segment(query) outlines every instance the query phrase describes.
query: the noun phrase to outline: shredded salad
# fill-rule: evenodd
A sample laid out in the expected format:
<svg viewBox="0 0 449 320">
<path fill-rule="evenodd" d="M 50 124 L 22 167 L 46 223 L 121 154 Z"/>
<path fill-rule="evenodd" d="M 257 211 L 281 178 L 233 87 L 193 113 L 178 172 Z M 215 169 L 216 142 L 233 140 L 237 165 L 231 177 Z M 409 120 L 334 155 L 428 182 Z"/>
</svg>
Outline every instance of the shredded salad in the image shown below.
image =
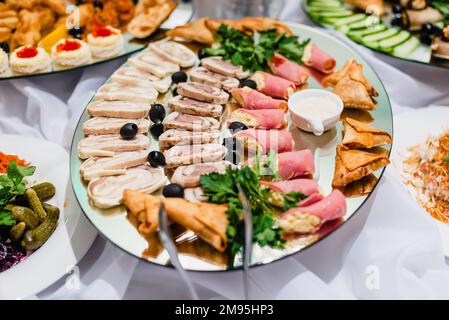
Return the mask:
<svg viewBox="0 0 449 320">
<path fill-rule="evenodd" d="M 426 142 L 409 148 L 410 156 L 404 160 L 404 171 L 407 185 L 411 186 L 419 204 L 425 208 L 433 217 L 445 223 L 449 223 L 449 129 L 437 137 L 429 137 Z"/>
</svg>

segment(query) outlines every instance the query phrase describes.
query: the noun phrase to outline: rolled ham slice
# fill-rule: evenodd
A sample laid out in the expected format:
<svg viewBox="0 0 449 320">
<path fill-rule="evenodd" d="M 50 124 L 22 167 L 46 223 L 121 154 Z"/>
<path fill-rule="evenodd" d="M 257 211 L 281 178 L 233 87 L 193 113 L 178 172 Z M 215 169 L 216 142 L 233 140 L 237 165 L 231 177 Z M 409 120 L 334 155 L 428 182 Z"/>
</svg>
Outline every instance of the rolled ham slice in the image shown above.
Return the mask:
<svg viewBox="0 0 449 320">
<path fill-rule="evenodd" d="M 234 121 L 238 121 L 244 123 L 247 127 L 251 128 L 262 129 L 282 129 L 287 125 L 287 121 L 285 116 L 285 112 L 281 109 L 272 109 L 250 110 L 245 109 L 241 108 L 236 110 L 232 112 L 231 116 L 228 120 L 228 125 Z"/>
<path fill-rule="evenodd" d="M 227 166 L 232 166 L 232 163 L 225 161 L 221 161 L 217 162 L 213 162 L 194 164 L 185 166 L 181 166 L 176 169 L 171 179 L 171 183 L 177 183 L 185 188 L 189 188 L 196 187 L 200 185 L 200 176 L 203 175 L 209 174 L 213 172 L 224 173 Z"/>
<path fill-rule="evenodd" d="M 178 167 L 182 165 L 187 165 L 196 163 L 200 163 L 220 161 L 226 156 L 227 152 L 227 148 L 220 144 L 196 144 L 194 145 L 174 146 L 163 153 L 166 159 L 166 169 L 174 168 Z"/>
<path fill-rule="evenodd" d="M 224 60 L 220 57 L 208 57 L 201 60 L 202 66 L 211 71 L 230 77 L 234 77 L 238 79 L 243 79 L 249 77 L 249 72 L 243 70 L 241 66 L 234 66 L 230 60 Z"/>
<path fill-rule="evenodd" d="M 302 59 L 305 65 L 309 66 L 323 73 L 328 74 L 332 73 L 336 65 L 335 59 L 327 53 L 321 49 L 315 44 L 311 43 L 305 47 L 304 52 Z"/>
<path fill-rule="evenodd" d="M 108 83 L 99 88 L 95 96 L 95 100 L 122 101 L 138 102 L 151 104 L 151 103 L 155 102 L 158 96 L 158 91 L 151 86 L 146 87 L 142 87 L 133 85 L 128 85 L 120 83 Z"/>
<path fill-rule="evenodd" d="M 190 74 L 191 81 L 201 83 L 229 91 L 235 88 L 238 88 L 240 84 L 239 80 L 233 77 L 225 76 L 221 74 L 211 71 L 203 67 L 198 67 L 193 70 Z"/>
<path fill-rule="evenodd" d="M 293 141 L 291 133 L 287 129 L 281 130 L 274 130 L 252 129 L 248 129 L 246 130 L 240 131 L 234 134 L 234 137 L 238 140 L 240 140 L 243 146 L 251 153 L 257 152 L 257 149 L 260 148 L 264 154 L 268 153 L 269 149 L 279 153 L 293 151 Z"/>
<path fill-rule="evenodd" d="M 261 71 L 257 71 L 253 76 L 252 79 L 256 82 L 258 90 L 263 93 L 274 98 L 278 98 L 287 99 L 295 92 L 296 88 L 295 83 L 289 80 Z"/>
<path fill-rule="evenodd" d="M 114 156 L 117 152 L 134 151 L 145 149 L 149 146 L 150 141 L 148 137 L 139 133 L 134 139 L 128 140 L 123 139 L 120 135 L 91 135 L 78 142 L 78 154 L 81 159 L 86 159 L 91 157 L 100 156 L 109 157 Z"/>
<path fill-rule="evenodd" d="M 90 181 L 87 188 L 90 203 L 96 207 L 105 209 L 120 205 L 123 199 L 123 193 L 125 189 L 129 189 L 146 193 L 150 193 L 162 187 L 166 183 L 166 178 L 162 171 L 148 166 L 143 166 L 125 170 L 125 174 L 117 176 L 113 176 L 96 178 Z"/>
<path fill-rule="evenodd" d="M 314 174 L 315 168 L 314 166 L 313 155 L 311 151 L 307 149 L 304 150 L 284 153 L 278 155 L 278 165 L 279 175 L 283 178 L 289 180 L 298 177 L 310 176 Z"/>
<path fill-rule="evenodd" d="M 145 52 L 140 54 L 134 57 L 128 59 L 129 63 L 139 69 L 150 73 L 160 78 L 164 78 L 180 70 L 180 65 L 172 63 L 164 59 L 158 55 L 150 51 Z"/>
<path fill-rule="evenodd" d="M 314 193 L 310 195 L 310 196 L 303 200 L 298 203 L 298 207 L 302 207 L 311 205 L 312 204 L 322 200 L 324 197 L 322 194 L 318 193 Z"/>
<path fill-rule="evenodd" d="M 223 111 L 223 107 L 218 104 L 213 104 L 206 102 L 195 100 L 181 96 L 177 96 L 172 99 L 167 103 L 171 111 L 176 111 L 180 113 L 190 114 L 197 116 L 204 116 L 218 118 L 222 116 Z"/>
<path fill-rule="evenodd" d="M 139 69 L 133 66 L 125 66 L 127 67 L 122 67 L 116 70 L 111 77 L 112 83 L 119 83 L 127 85 L 139 86 L 146 87 L 154 87 L 158 92 L 163 93 L 167 92 L 171 85 L 172 81 L 170 76 L 163 78 L 159 78 L 148 72 Z"/>
<path fill-rule="evenodd" d="M 279 225 L 286 233 L 298 233 L 302 234 L 316 232 L 325 222 L 337 219 L 343 217 L 346 212 L 346 200 L 344 195 L 338 190 L 333 190 L 330 194 L 320 201 L 308 206 L 294 208 L 290 209 L 286 212 L 278 219 Z"/>
<path fill-rule="evenodd" d="M 186 82 L 178 84 L 177 93 L 185 97 L 191 98 L 193 99 L 211 103 L 216 104 L 224 104 L 228 102 L 229 98 L 229 94 L 222 90 L 218 88 L 203 84 L 194 82 Z"/>
<path fill-rule="evenodd" d="M 162 41 L 153 42 L 148 45 L 149 49 L 153 52 L 160 56 L 164 59 L 172 63 L 179 65 L 183 68 L 191 67 L 195 64 L 197 60 L 196 56 L 190 49 L 183 45 L 175 42 L 171 41 L 162 40 Z"/>
<path fill-rule="evenodd" d="M 241 88 L 235 89 L 231 92 L 234 98 L 240 106 L 246 109 L 252 110 L 269 109 L 278 109 L 287 110 L 288 106 L 286 100 L 275 99 L 268 96 L 262 93 L 248 87 Z"/>
<path fill-rule="evenodd" d="M 179 129 L 193 131 L 214 131 L 218 130 L 220 126 L 220 122 L 215 119 L 211 117 L 207 117 L 195 116 L 189 114 L 185 114 L 176 112 L 172 112 L 163 120 L 163 124 L 166 129 Z"/>
<path fill-rule="evenodd" d="M 150 104 L 125 101 L 98 101 L 91 103 L 86 107 L 89 114 L 94 117 L 103 117 L 140 119 L 148 116 L 149 110 L 152 106 Z"/>
<path fill-rule="evenodd" d="M 138 127 L 138 134 L 147 134 L 151 123 L 149 120 L 143 118 L 141 119 L 124 119 L 116 118 L 98 117 L 94 117 L 84 122 L 83 127 L 83 131 L 84 135 L 98 135 L 115 134 L 119 134 L 122 126 L 128 123 L 135 123 Z"/>
<path fill-rule="evenodd" d="M 83 178 L 88 181 L 94 178 L 104 176 L 118 175 L 125 174 L 127 168 L 137 167 L 146 163 L 148 154 L 146 150 L 141 151 L 125 152 L 119 153 L 111 157 L 93 157 L 88 159 L 81 164 L 80 169 L 80 173 Z"/>
<path fill-rule="evenodd" d="M 264 183 L 267 187 L 275 191 L 284 193 L 295 192 L 300 192 L 308 196 L 319 192 L 319 186 L 317 182 L 311 179 L 293 179 L 295 180 L 281 181 L 277 181 L 268 183 Z"/>
<path fill-rule="evenodd" d="M 268 63 L 269 66 L 274 75 L 281 77 L 290 81 L 294 82 L 296 86 L 306 83 L 309 76 L 308 71 L 306 68 L 288 59 L 280 54 L 276 53 Z"/>
</svg>

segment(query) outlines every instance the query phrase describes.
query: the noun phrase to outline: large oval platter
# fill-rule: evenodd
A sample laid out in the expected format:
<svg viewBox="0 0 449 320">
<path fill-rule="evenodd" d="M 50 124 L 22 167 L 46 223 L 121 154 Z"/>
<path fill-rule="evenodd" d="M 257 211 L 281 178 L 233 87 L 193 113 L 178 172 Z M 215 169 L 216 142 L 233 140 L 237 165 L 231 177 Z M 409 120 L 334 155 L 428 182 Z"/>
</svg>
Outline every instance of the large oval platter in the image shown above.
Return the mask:
<svg viewBox="0 0 449 320">
<path fill-rule="evenodd" d="M 107 210 L 100 210 L 90 205 L 85 184 L 80 177 L 79 170 L 82 162 L 78 156 L 77 146 L 79 141 L 84 138 L 82 125 L 89 117 L 88 112 L 84 110 L 74 134 L 71 151 L 71 177 L 74 191 L 81 207 L 88 218 L 104 237 L 117 246 L 130 254 L 149 262 L 165 266 L 170 264 L 167 252 L 163 251 L 155 257 L 148 257 L 149 243 L 138 233 L 132 224 L 127 220 L 125 207 L 118 207 Z M 347 60 L 353 58 L 363 65 L 363 73 L 379 93 L 377 99 L 377 110 L 370 114 L 374 119 L 373 126 L 392 134 L 393 130 L 393 123 L 390 102 L 382 83 L 372 68 L 367 64 L 365 60 L 349 47 L 341 42 L 318 30 L 306 26 L 295 24 L 288 24 L 293 32 L 303 40 L 308 38 L 335 58 L 337 62 L 337 69 L 343 66 Z M 315 152 L 315 162 L 319 176 L 319 184 L 323 194 L 329 194 L 332 190 L 331 185 L 334 173 L 336 146 L 342 139 L 341 135 L 342 127 L 341 123 L 320 137 L 301 131 L 291 124 L 290 119 L 288 129 L 292 133 L 296 150 L 307 148 Z M 346 198 L 347 212 L 344 218 L 328 225 L 316 234 L 300 237 L 281 250 L 258 246 L 254 248 L 252 262 L 253 266 L 266 264 L 296 253 L 325 237 L 350 218 L 361 208 L 370 194 L 362 196 Z M 230 266 L 225 264 L 226 257 L 211 247 L 195 241 L 188 241 L 177 247 L 182 265 L 188 270 L 203 271 L 219 271 L 236 269 L 242 267 L 238 259 L 234 259 L 234 264 Z M 312 76 L 309 80 L 309 88 L 321 88 L 320 84 Z M 160 96 L 159 101 L 164 104 L 172 95 L 170 91 L 164 96 Z M 149 150 L 158 150 L 158 142 L 152 139 Z M 384 169 L 379 169 L 374 173 L 377 178 L 381 177 Z M 222 122 L 222 129 L 223 133 L 228 131 L 225 126 L 225 118 Z M 389 152 L 390 146 L 385 147 Z"/>
<path fill-rule="evenodd" d="M 335 30 L 345 35 L 350 39 L 355 42 L 379 53 L 387 55 L 394 58 L 421 64 L 447 68 L 449 68 L 449 55 L 444 55 L 432 51 L 432 45 L 420 41 L 420 30 L 403 30 L 393 25 L 393 20 L 395 15 L 392 10 L 392 4 L 388 2 L 384 2 L 384 12 L 380 20 L 374 16 L 366 14 L 341 0 L 305 0 L 303 3 L 303 9 L 310 19 L 316 24 L 322 27 Z M 442 28 L 444 19 L 442 19 L 434 24 Z"/>
</svg>

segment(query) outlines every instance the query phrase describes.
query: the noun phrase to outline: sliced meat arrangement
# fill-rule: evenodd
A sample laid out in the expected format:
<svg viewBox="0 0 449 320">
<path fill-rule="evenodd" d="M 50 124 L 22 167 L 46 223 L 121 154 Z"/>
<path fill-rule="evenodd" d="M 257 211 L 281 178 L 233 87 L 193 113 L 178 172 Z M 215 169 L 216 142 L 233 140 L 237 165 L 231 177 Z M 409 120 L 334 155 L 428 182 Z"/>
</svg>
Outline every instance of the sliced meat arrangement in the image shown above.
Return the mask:
<svg viewBox="0 0 449 320">
<path fill-rule="evenodd" d="M 206 102 L 195 100 L 185 97 L 181 96 L 177 96 L 172 99 L 167 103 L 171 111 L 175 111 L 181 113 L 189 114 L 198 116 L 202 116 L 218 118 L 222 116 L 223 110 L 223 106 L 219 104 L 213 104 Z"/>
<path fill-rule="evenodd" d="M 127 168 L 130 168 L 145 164 L 147 160 L 147 156 L 148 154 L 146 150 L 141 151 L 126 152 L 118 153 L 112 157 L 93 157 L 88 159 L 81 164 L 80 169 L 80 173 L 82 177 L 86 180 L 91 180 L 97 177 L 115 175 L 120 175 L 125 173 Z"/>
<path fill-rule="evenodd" d="M 112 83 L 119 83 L 127 85 L 139 86 L 146 87 L 152 87 L 162 94 L 168 91 L 170 87 L 172 82 L 171 77 L 159 78 L 150 73 L 137 68 L 133 66 L 126 66 L 128 67 L 123 67 L 116 70 L 111 77 Z"/>
<path fill-rule="evenodd" d="M 300 192 L 308 196 L 319 192 L 319 186 L 317 182 L 311 179 L 298 178 L 300 179 L 286 180 L 281 180 L 268 183 L 264 183 L 269 189 L 280 192 L 284 193 L 295 192 Z"/>
<path fill-rule="evenodd" d="M 121 175 L 96 178 L 90 181 L 87 189 L 90 202 L 95 206 L 99 208 L 109 208 L 120 205 L 123 199 L 123 193 L 125 189 L 129 189 L 146 193 L 150 193 L 162 187 L 166 182 L 166 178 L 162 171 L 148 166 L 142 166 L 126 170 L 125 174 Z"/>
<path fill-rule="evenodd" d="M 252 89 L 248 87 L 245 87 L 232 90 L 232 95 L 239 105 L 243 108 L 251 110 L 268 109 L 280 109 L 287 110 L 288 106 L 286 100 L 276 99 L 272 98 L 256 90 Z"/>
<path fill-rule="evenodd" d="M 175 146 L 164 152 L 164 155 L 166 159 L 166 168 L 174 168 L 183 165 L 187 165 L 197 163 L 220 161 L 226 156 L 227 152 L 227 148 L 220 144 L 197 144 L 193 145 Z"/>
<path fill-rule="evenodd" d="M 218 161 L 220 162 L 215 162 L 201 163 L 178 167 L 174 172 L 170 182 L 176 183 L 186 188 L 191 188 L 196 187 L 200 185 L 200 176 L 214 172 L 220 173 L 224 173 L 226 166 L 232 165 L 232 163 L 225 161 Z"/>
<path fill-rule="evenodd" d="M 178 129 L 194 131 L 211 131 L 218 130 L 221 124 L 215 119 L 211 117 L 207 117 L 193 116 L 193 115 L 176 112 L 172 112 L 165 118 L 163 122 L 165 129 Z"/>
<path fill-rule="evenodd" d="M 117 152 L 132 151 L 136 151 L 148 148 L 150 142 L 148 137 L 142 134 L 138 134 L 134 139 L 126 140 L 119 135 L 91 135 L 81 140 L 78 144 L 78 154 L 81 159 L 86 159 L 91 157 L 100 156 L 109 157 L 114 156 Z"/>
<path fill-rule="evenodd" d="M 222 90 L 218 88 L 209 86 L 204 84 L 193 82 L 187 82 L 178 84 L 177 93 L 185 97 L 191 98 L 197 100 L 217 104 L 224 104 L 228 102 L 229 98 L 229 94 Z"/>
<path fill-rule="evenodd" d="M 242 145 L 251 153 L 255 153 L 260 148 L 265 155 L 269 150 L 273 150 L 278 153 L 293 151 L 293 139 L 291 134 L 287 129 L 281 130 L 274 130 L 252 129 L 242 130 L 233 135 L 237 140 L 241 141 Z"/>
<path fill-rule="evenodd" d="M 311 43 L 305 47 L 304 52 L 302 59 L 305 65 L 309 66 L 323 73 L 328 74 L 332 73 L 336 65 L 335 59 L 326 52 L 318 47 L 316 44 Z"/>
<path fill-rule="evenodd" d="M 182 68 L 185 68 L 193 66 L 197 60 L 196 56 L 191 50 L 184 46 L 178 43 L 171 41 L 167 41 L 163 40 L 155 42 L 149 44 L 149 49 L 153 52 L 160 56 L 167 61 L 178 65 Z"/>
<path fill-rule="evenodd" d="M 309 78 L 308 70 L 304 67 L 290 60 L 278 53 L 276 53 L 269 62 L 268 64 L 273 74 L 293 82 L 295 85 L 299 86 L 307 82 L 308 76 Z"/>
<path fill-rule="evenodd" d="M 238 88 L 240 83 L 238 79 L 220 74 L 209 70 L 203 67 L 198 67 L 193 70 L 190 74 L 191 81 L 201 83 L 229 91 L 235 88 Z"/>
<path fill-rule="evenodd" d="M 149 104 L 126 101 L 97 101 L 90 103 L 87 107 L 88 114 L 94 117 L 101 117 L 124 118 L 139 119 L 148 116 L 148 113 L 151 106 Z"/>
<path fill-rule="evenodd" d="M 239 79 L 243 79 L 249 77 L 249 72 L 243 70 L 242 66 L 235 66 L 232 62 L 228 60 L 224 61 L 221 57 L 208 57 L 202 59 L 201 62 L 202 66 L 209 70 L 213 72 L 219 73 L 226 76 L 233 77 Z"/>
<path fill-rule="evenodd" d="M 251 78 L 256 82 L 258 90 L 263 93 L 274 98 L 288 99 L 297 89 L 295 83 L 289 80 L 261 71 L 257 71 Z"/>
<path fill-rule="evenodd" d="M 97 100 L 122 101 L 139 102 L 151 104 L 151 103 L 155 102 L 158 96 L 158 91 L 151 86 L 143 87 L 138 86 L 134 85 L 128 85 L 120 83 L 108 83 L 99 88 L 96 94 L 94 99 Z"/>
<path fill-rule="evenodd" d="M 169 76 L 175 72 L 179 71 L 180 69 L 179 65 L 168 61 L 156 54 L 147 50 L 146 52 L 140 54 L 136 56 L 129 59 L 128 60 L 129 63 L 137 68 L 150 73 L 160 78 L 163 78 Z"/>
<path fill-rule="evenodd" d="M 150 120 L 142 118 L 140 119 L 125 119 L 117 118 L 99 117 L 95 117 L 86 121 L 83 125 L 83 131 L 84 135 L 98 135 L 115 134 L 119 134 L 122 126 L 128 123 L 133 123 L 137 125 L 138 129 L 138 134 L 147 134 L 150 126 Z"/>
<path fill-rule="evenodd" d="M 167 149 L 175 145 L 203 144 L 215 143 L 219 143 L 220 136 L 220 132 L 216 131 L 192 131 L 176 129 L 169 129 L 164 132 L 159 138 L 159 146 L 162 151 Z"/>
<path fill-rule="evenodd" d="M 231 116 L 228 120 L 228 124 L 237 121 L 244 123 L 247 127 L 251 128 L 262 129 L 281 129 L 285 127 L 287 123 L 285 112 L 281 109 L 272 109 L 250 110 L 241 108 L 232 112 Z"/>
</svg>

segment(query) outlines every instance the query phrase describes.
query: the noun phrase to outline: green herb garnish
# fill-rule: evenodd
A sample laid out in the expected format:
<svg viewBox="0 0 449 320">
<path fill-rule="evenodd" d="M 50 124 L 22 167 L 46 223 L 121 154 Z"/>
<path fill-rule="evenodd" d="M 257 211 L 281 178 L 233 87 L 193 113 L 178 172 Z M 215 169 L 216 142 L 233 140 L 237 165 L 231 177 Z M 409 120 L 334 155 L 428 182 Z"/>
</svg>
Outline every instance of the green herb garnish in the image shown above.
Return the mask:
<svg viewBox="0 0 449 320">
<path fill-rule="evenodd" d="M 237 185 L 240 185 L 250 205 L 253 217 L 253 241 L 262 246 L 268 245 L 277 248 L 282 248 L 284 241 L 281 236 L 282 230 L 276 227 L 274 217 L 274 209 L 268 200 L 269 196 L 269 189 L 261 188 L 260 183 L 261 176 L 251 167 L 245 167 L 242 169 L 234 169 L 228 166 L 224 174 L 214 173 L 201 176 L 200 181 L 205 194 L 212 203 L 228 204 L 228 228 L 227 226 L 229 263 L 233 263 L 235 255 L 240 251 L 244 244 L 244 226 L 242 208 L 242 204 L 238 196 L 238 192 Z"/>
<path fill-rule="evenodd" d="M 217 31 L 216 36 L 216 41 L 220 43 L 220 47 L 216 48 L 207 48 L 206 51 L 209 55 L 217 56 L 221 56 L 226 60 L 230 60 L 233 64 L 242 66 L 244 70 L 248 70 L 254 72 L 259 70 L 268 71 L 268 62 L 274 55 L 277 52 L 283 55 L 287 58 L 296 62 L 301 63 L 301 59 L 304 49 L 310 40 L 301 42 L 297 36 L 289 36 L 285 34 L 277 35 L 276 30 L 269 30 L 258 33 L 257 32 L 250 36 L 236 30 L 224 24 L 222 24 Z"/>
<path fill-rule="evenodd" d="M 298 202 L 307 198 L 308 197 L 304 194 L 300 192 L 291 192 L 284 194 L 284 196 L 283 211 L 287 211 L 289 209 L 297 207 Z"/>
<path fill-rule="evenodd" d="M 9 201 L 15 196 L 24 194 L 25 190 L 25 185 L 22 179 L 26 176 L 32 176 L 35 171 L 35 166 L 18 166 L 16 162 L 13 159 L 8 165 L 7 171 L 6 175 L 0 175 L 0 225 L 5 225 L 10 226 L 15 224 L 14 220 L 11 216 L 10 211 L 4 208 Z"/>
<path fill-rule="evenodd" d="M 449 164 L 449 156 L 446 156 L 443 160 L 444 162 L 448 162 Z"/>
</svg>

